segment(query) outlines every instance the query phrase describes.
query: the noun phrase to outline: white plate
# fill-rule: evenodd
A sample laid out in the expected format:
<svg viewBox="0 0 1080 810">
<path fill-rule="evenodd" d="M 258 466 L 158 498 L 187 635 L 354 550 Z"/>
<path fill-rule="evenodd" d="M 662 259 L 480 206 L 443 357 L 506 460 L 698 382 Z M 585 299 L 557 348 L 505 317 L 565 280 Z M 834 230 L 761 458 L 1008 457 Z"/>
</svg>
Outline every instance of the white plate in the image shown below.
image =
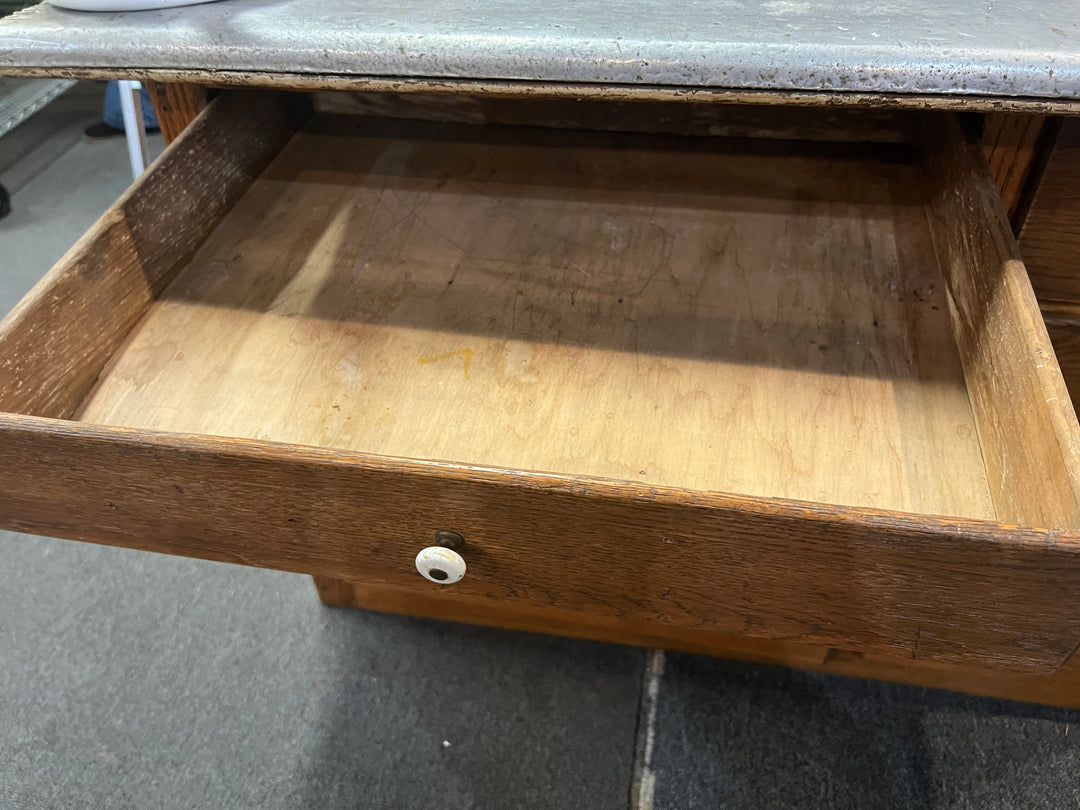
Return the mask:
<svg viewBox="0 0 1080 810">
<path fill-rule="evenodd" d="M 52 5 L 62 8 L 81 11 L 95 11 L 106 12 L 151 10 L 213 2 L 218 0 L 48 0 Z"/>
</svg>

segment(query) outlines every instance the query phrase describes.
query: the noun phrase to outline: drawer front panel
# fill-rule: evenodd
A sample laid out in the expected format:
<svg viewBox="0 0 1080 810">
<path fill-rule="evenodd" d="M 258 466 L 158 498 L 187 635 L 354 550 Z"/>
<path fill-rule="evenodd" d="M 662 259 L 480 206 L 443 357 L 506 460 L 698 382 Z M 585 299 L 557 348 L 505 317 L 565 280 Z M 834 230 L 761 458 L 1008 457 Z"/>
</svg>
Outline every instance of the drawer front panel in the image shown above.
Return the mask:
<svg viewBox="0 0 1080 810">
<path fill-rule="evenodd" d="M 439 529 L 453 529 L 466 537 L 467 576 L 452 588 L 465 594 L 617 617 L 940 661 L 975 662 L 1017 670 L 1049 671 L 1061 665 L 1080 640 L 1080 615 L 1071 596 L 1080 590 L 1080 540 L 1073 534 L 1027 529 L 1002 530 L 997 524 L 911 517 L 713 494 L 689 495 L 659 488 L 372 457 L 269 443 L 144 433 L 8 415 L 0 420 L 0 469 L 7 471 L 0 480 L 0 524 L 9 529 L 339 578 L 438 589 L 415 573 L 414 558 Z"/>
</svg>

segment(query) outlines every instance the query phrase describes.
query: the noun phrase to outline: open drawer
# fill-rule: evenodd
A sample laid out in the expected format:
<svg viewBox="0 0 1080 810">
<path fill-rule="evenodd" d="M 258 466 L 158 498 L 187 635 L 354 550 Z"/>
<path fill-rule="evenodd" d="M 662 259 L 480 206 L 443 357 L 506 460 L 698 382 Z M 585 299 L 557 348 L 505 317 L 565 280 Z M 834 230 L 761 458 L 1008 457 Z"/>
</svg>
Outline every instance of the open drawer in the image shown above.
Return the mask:
<svg viewBox="0 0 1080 810">
<path fill-rule="evenodd" d="M 0 325 L 0 522 L 5 528 L 435 592 L 414 568 L 414 557 L 442 529 L 464 535 L 467 576 L 447 590 L 488 600 L 937 661 L 1046 673 L 1059 667 L 1080 643 L 1079 427 L 986 165 L 950 115 L 927 115 L 919 145 L 782 143 L 434 124 L 312 113 L 304 96 L 234 93 L 220 97 Z"/>
</svg>

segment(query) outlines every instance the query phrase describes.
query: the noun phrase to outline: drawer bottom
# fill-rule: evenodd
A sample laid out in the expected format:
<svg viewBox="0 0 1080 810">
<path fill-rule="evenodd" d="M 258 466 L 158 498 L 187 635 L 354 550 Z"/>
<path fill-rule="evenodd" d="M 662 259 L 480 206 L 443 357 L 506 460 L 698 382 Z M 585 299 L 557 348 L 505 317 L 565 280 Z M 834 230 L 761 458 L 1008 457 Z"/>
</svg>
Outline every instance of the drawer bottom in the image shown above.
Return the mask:
<svg viewBox="0 0 1080 810">
<path fill-rule="evenodd" d="M 77 418 L 95 424 L 275 441 L 413 458 L 843 505 L 993 520 L 996 516 L 917 167 L 903 147 L 790 145 L 424 125 L 316 115 L 291 139 L 147 312 L 82 406 Z"/>
</svg>

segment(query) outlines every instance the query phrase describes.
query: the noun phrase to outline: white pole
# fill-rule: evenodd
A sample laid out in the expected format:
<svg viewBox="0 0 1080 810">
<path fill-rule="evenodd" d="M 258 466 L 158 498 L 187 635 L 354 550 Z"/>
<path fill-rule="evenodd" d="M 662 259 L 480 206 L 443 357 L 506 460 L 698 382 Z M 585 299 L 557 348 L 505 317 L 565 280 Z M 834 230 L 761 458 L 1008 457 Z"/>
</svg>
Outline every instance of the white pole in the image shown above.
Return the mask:
<svg viewBox="0 0 1080 810">
<path fill-rule="evenodd" d="M 141 88 L 141 83 L 137 81 L 119 80 L 120 98 L 127 142 L 133 177 L 138 178 L 145 169 L 148 159 L 148 149 L 145 130 L 143 123 L 142 107 L 140 94 Z"/>
</svg>

